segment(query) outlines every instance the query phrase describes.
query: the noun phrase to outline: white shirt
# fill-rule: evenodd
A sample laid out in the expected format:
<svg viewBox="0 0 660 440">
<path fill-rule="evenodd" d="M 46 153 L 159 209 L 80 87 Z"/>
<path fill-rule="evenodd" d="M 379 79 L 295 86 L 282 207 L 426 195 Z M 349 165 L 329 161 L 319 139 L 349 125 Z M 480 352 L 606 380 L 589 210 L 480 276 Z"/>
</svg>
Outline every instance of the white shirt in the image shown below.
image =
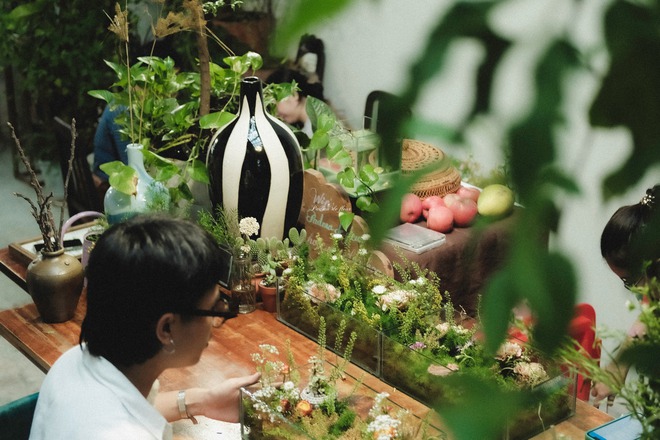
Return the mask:
<svg viewBox="0 0 660 440">
<path fill-rule="evenodd" d="M 172 436 L 172 429 L 165 419 L 154 407 L 118 369 L 103 357 L 92 356 L 85 347 L 75 346 L 60 357 L 49 371 L 41 387 L 30 434 L 30 440 L 66 439 L 71 440 L 114 440 L 118 439 L 145 440 L 169 440 Z"/>
</svg>

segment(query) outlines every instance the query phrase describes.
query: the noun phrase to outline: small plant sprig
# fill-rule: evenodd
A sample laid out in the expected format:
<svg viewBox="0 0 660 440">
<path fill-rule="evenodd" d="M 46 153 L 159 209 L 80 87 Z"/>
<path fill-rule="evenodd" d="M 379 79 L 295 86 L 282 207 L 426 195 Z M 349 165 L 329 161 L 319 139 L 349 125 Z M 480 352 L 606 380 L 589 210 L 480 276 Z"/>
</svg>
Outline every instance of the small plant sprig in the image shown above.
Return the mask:
<svg viewBox="0 0 660 440">
<path fill-rule="evenodd" d="M 64 203 L 60 208 L 60 218 L 59 225 L 56 227 L 54 218 L 51 210 L 52 206 L 53 193 L 44 196 L 43 188 L 16 134 L 12 124 L 8 123 L 14 141 L 21 160 L 26 168 L 30 176 L 30 184 L 36 192 L 36 203 L 26 196 L 19 193 L 14 193 L 14 195 L 27 201 L 30 205 L 32 215 L 37 222 L 44 244 L 43 252 L 54 252 L 62 248 L 61 243 L 61 237 L 64 220 Z M 75 143 L 77 136 L 75 124 L 75 120 L 73 118 L 71 128 L 72 136 L 70 152 L 64 184 L 64 194 L 68 194 L 68 185 L 72 171 L 72 164 L 75 154 Z"/>
</svg>

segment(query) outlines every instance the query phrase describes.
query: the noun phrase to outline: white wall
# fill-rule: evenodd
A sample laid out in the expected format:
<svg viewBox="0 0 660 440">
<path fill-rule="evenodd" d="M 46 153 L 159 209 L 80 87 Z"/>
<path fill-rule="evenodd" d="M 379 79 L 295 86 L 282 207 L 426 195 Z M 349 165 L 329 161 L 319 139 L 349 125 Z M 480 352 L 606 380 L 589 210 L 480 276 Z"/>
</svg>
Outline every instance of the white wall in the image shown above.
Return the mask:
<svg viewBox="0 0 660 440">
<path fill-rule="evenodd" d="M 597 79 L 591 74 L 580 74 L 567 81 L 571 99 L 567 106 L 570 119 L 561 137 L 561 164 L 577 176 L 582 195 L 565 200 L 559 233 L 551 239 L 551 246 L 569 255 L 578 270 L 580 300 L 595 305 L 599 323 L 613 329 L 625 330 L 636 316 L 624 308 L 625 301 L 632 298 L 601 258 L 599 248 L 600 234 L 606 222 L 618 206 L 638 202 L 646 188 L 660 181 L 660 169 L 656 168 L 635 188 L 623 196 L 604 203 L 600 190 L 602 179 L 631 153 L 631 141 L 625 130 L 592 129 L 588 126 L 587 111 L 598 85 Z M 453 3 L 447 0 L 381 1 L 357 1 L 339 16 L 309 31 L 324 40 L 326 50 L 325 91 L 332 104 L 353 127 L 361 127 L 365 99 L 370 90 L 379 89 L 397 93 L 405 83 L 409 66 L 423 47 L 431 28 Z M 607 2 L 592 0 L 584 2 L 579 10 L 572 9 L 572 0 L 514 0 L 505 3 L 494 12 L 492 21 L 501 33 L 516 41 L 515 48 L 505 61 L 505 66 L 498 76 L 494 100 L 499 118 L 482 120 L 470 129 L 469 145 L 460 147 L 433 142 L 451 155 L 464 158 L 471 154 L 487 171 L 503 162 L 497 141 L 503 125 L 523 115 L 529 103 L 531 87 L 530 65 L 549 37 L 565 30 L 581 48 L 599 48 L 602 40 L 602 14 Z M 473 94 L 474 67 L 483 55 L 479 47 L 467 40 L 452 49 L 446 72 L 429 84 L 415 111 L 429 119 L 451 124 L 461 121 L 470 105 Z M 595 68 L 604 69 L 608 63 L 604 52 L 595 62 Z M 611 350 L 615 342 L 606 340 L 606 349 Z"/>
</svg>

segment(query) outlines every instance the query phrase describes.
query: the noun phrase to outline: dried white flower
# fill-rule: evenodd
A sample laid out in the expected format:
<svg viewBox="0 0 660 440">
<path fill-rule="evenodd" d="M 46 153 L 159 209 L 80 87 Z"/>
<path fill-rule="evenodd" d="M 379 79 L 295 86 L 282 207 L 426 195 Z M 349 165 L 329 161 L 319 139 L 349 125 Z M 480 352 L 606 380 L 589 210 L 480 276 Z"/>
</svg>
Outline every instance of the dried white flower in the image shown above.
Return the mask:
<svg viewBox="0 0 660 440">
<path fill-rule="evenodd" d="M 239 225 L 239 230 L 241 234 L 247 237 L 258 234 L 260 226 L 256 218 L 252 217 L 245 217 L 240 220 Z"/>
</svg>

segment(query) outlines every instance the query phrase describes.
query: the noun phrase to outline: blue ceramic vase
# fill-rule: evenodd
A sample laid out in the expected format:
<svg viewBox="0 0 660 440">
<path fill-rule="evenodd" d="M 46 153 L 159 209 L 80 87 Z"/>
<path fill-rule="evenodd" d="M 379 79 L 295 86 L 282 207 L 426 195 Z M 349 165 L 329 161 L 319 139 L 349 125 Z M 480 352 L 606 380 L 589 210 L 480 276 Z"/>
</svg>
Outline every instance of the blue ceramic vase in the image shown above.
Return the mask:
<svg viewBox="0 0 660 440">
<path fill-rule="evenodd" d="M 125 194 L 112 187 L 109 188 L 104 197 L 104 210 L 108 221 L 110 225 L 124 221 L 138 214 L 153 211 L 160 211 L 165 210 L 169 207 L 170 201 L 170 196 L 168 190 L 162 183 L 157 181 L 146 172 L 144 165 L 143 146 L 140 144 L 127 144 L 128 165 L 136 171 L 137 179 L 136 192 L 131 195 Z"/>
<path fill-rule="evenodd" d="M 210 180 L 209 191 L 214 213 L 220 205 L 226 210 L 237 210 L 240 218 L 255 217 L 260 225 L 259 236 L 284 238 L 291 227 L 296 225 L 302 203 L 303 189 L 303 165 L 300 147 L 292 131 L 283 123 L 267 113 L 264 106 L 261 80 L 255 77 L 248 77 L 243 80 L 241 85 L 239 113 L 233 120 L 218 130 L 211 139 L 207 156 L 207 164 Z"/>
</svg>

